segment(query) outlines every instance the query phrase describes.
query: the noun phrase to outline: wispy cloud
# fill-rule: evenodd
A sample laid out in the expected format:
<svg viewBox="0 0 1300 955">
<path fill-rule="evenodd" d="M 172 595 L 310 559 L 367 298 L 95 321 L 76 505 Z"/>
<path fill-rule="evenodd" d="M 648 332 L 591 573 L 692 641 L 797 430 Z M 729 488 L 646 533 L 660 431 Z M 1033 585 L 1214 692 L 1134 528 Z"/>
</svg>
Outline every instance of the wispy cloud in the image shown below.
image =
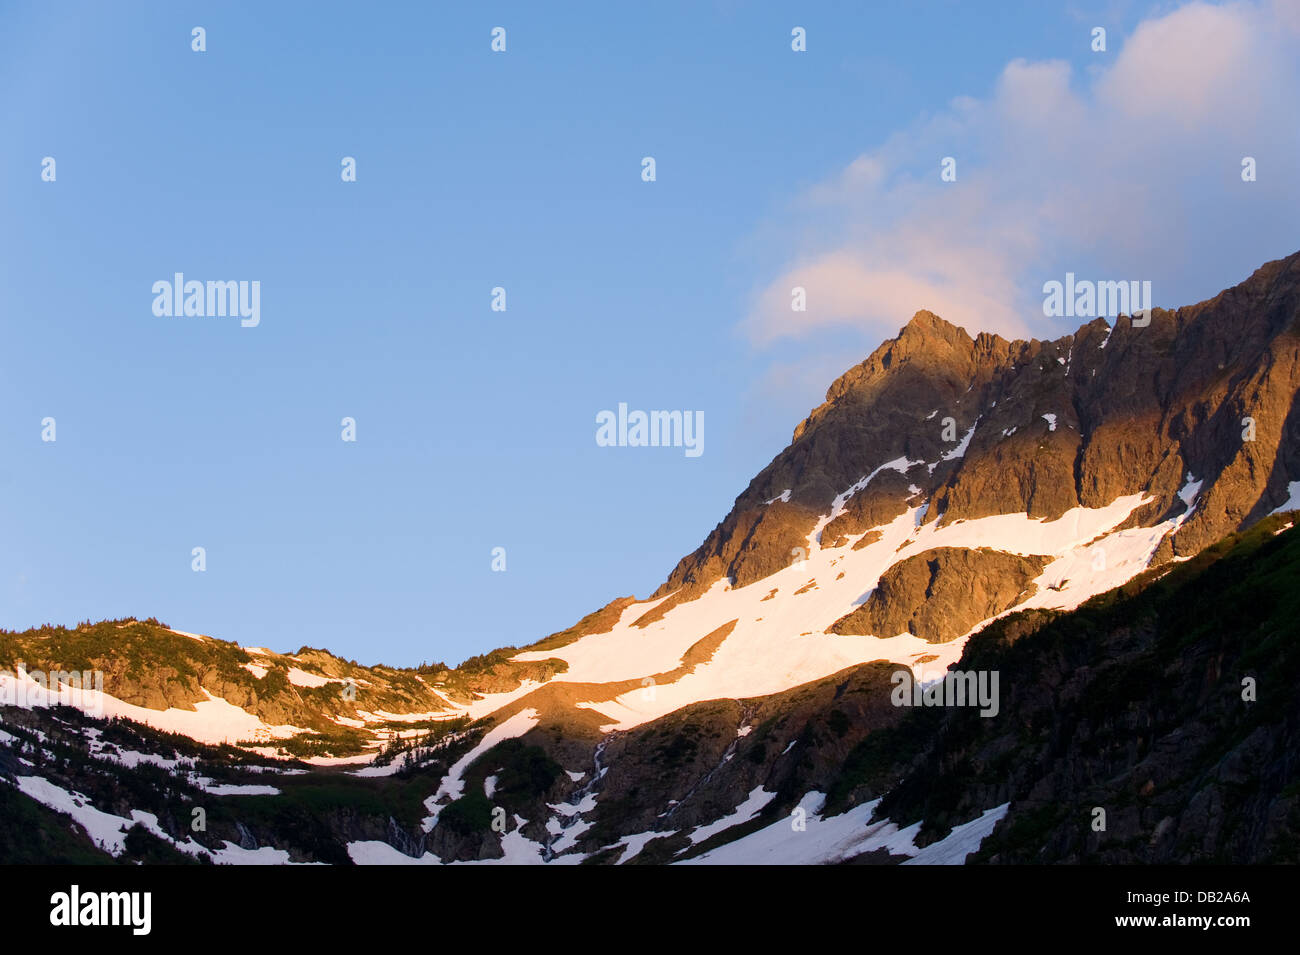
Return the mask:
<svg viewBox="0 0 1300 955">
<path fill-rule="evenodd" d="M 1141 22 L 1128 37 L 1110 36 L 1109 50 L 1081 74 L 1064 61 L 1008 62 L 987 98 L 957 97 L 940 114 L 919 120 L 800 196 L 777 231 L 789 237 L 784 270 L 758 294 L 741 328 L 759 347 L 786 338 L 809 338 L 846 325 L 881 339 L 893 334 L 917 309 L 926 308 L 969 329 L 1042 337 L 1064 332 L 1041 315 L 1042 283 L 1068 270 L 1097 269 L 1097 277 L 1152 279 L 1157 306 L 1187 304 L 1179 295 L 1208 294 L 1243 276 L 1240 270 L 1300 248 L 1300 134 L 1295 125 L 1295 103 L 1300 100 L 1300 9 L 1288 0 L 1220 5 L 1193 3 Z M 1258 161 L 1258 182 L 1243 183 L 1240 162 L 1247 155 Z M 807 288 L 807 312 L 791 310 L 791 288 Z M 940 160 L 955 157 L 957 181 L 940 181 Z"/>
</svg>

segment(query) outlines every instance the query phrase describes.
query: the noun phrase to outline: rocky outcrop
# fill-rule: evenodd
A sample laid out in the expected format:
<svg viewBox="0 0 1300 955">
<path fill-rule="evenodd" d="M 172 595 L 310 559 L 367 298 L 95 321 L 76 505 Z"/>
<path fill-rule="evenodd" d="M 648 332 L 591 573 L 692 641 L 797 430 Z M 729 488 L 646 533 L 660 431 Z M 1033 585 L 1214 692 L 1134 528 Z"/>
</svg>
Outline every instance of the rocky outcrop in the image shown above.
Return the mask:
<svg viewBox="0 0 1300 955">
<path fill-rule="evenodd" d="M 829 632 L 848 635 L 867 634 L 885 638 L 907 632 L 936 644 L 964 635 L 977 624 L 1000 613 L 1032 595 L 1037 589 L 1032 582 L 1051 559 L 1038 556 L 1025 557 L 989 549 L 933 548 L 900 561 L 887 570 L 864 604 L 831 625 Z"/>
<path fill-rule="evenodd" d="M 906 472 L 890 469 L 884 470 L 875 476 L 866 487 L 851 496 L 845 504 L 843 512 L 828 522 L 822 530 L 821 544 L 825 547 L 843 546 L 849 538 L 887 524 L 906 511 L 911 504 L 918 503 L 919 486 L 926 483 L 926 467 L 919 465 Z"/>
<path fill-rule="evenodd" d="M 740 587 L 764 578 L 806 555 L 807 539 L 817 520 L 817 511 L 806 504 L 775 501 L 734 512 L 714 531 L 692 557 L 680 563 L 669 579 L 653 596 L 658 597 L 672 593 L 672 602 L 638 621 L 638 625 L 644 625 L 660 618 L 671 606 L 700 595 L 722 576 L 730 578 L 734 586 Z"/>
</svg>

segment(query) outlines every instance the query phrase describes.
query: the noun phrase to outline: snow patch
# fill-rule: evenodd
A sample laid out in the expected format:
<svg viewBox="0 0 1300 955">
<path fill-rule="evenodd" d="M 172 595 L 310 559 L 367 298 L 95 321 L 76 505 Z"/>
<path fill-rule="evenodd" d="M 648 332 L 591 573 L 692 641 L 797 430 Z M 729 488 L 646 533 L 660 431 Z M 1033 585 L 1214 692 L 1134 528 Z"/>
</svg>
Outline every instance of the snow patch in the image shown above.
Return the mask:
<svg viewBox="0 0 1300 955">
<path fill-rule="evenodd" d="M 776 793 L 767 791 L 760 785 L 752 790 L 747 798 L 729 814 L 711 823 L 698 827 L 690 833 L 689 838 L 693 844 L 701 842 L 716 834 L 734 826 L 747 822 L 760 812 L 771 800 Z"/>
<path fill-rule="evenodd" d="M 929 472 L 932 473 L 937 465 L 943 461 L 953 460 L 964 456 L 968 448 L 979 422 L 980 418 L 977 416 L 976 420 L 965 434 L 957 446 L 951 450 L 943 453 L 939 461 L 927 465 Z"/>
<path fill-rule="evenodd" d="M 189 781 L 205 791 L 214 795 L 228 796 L 233 795 L 279 795 L 280 791 L 277 787 L 258 784 L 237 784 L 217 783 L 207 777 L 197 776 L 190 776 Z"/>
<path fill-rule="evenodd" d="M 795 830 L 793 816 L 781 818 L 764 828 L 680 864 L 749 865 L 757 864 L 782 865 L 811 865 L 835 863 L 866 852 L 883 849 L 894 855 L 910 855 L 916 852 L 914 841 L 922 823 L 901 830 L 891 821 L 870 822 L 877 800 L 857 806 L 842 814 L 824 818 L 820 815 L 825 803 L 825 794 L 813 792 L 805 795 L 796 808 L 803 811 L 804 831 Z"/>
<path fill-rule="evenodd" d="M 962 865 L 969 854 L 977 850 L 982 842 L 993 830 L 996 825 L 1007 813 L 1010 804 L 1003 804 L 986 811 L 978 818 L 962 825 L 955 826 L 945 838 L 920 850 L 902 865 Z"/>
<path fill-rule="evenodd" d="M 315 688 L 336 682 L 347 682 L 341 680 L 326 678 L 303 670 L 297 667 L 291 667 L 288 671 L 288 678 L 290 683 L 296 686 Z"/>
</svg>

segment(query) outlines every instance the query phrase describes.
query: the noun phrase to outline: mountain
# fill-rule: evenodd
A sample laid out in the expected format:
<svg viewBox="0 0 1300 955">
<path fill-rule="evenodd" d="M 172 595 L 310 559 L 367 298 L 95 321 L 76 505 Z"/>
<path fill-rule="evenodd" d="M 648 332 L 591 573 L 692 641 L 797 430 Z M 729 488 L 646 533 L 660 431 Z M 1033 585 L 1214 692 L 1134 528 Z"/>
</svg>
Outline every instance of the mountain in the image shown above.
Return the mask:
<svg viewBox="0 0 1300 955">
<path fill-rule="evenodd" d="M 1004 822 L 981 846 L 975 861 L 1001 863 L 1294 863 L 1300 853 L 1300 755 L 1296 747 L 1300 716 L 1300 617 L 1300 533 L 1293 529 L 1293 513 L 1265 518 L 1244 534 L 1229 535 L 1188 561 L 1165 564 L 1067 614 L 1031 610 L 1001 618 L 972 638 L 964 651 L 962 667 L 1000 670 L 1005 691 L 1001 703 L 1017 716 L 1014 722 L 986 719 L 958 709 L 913 711 L 924 724 L 888 732 L 927 738 L 927 747 L 880 802 L 880 812 L 904 824 L 924 820 L 917 843 L 933 839 L 986 804 L 1011 804 Z M 840 792 L 869 778 L 873 759 L 890 744 L 883 738 L 851 755 Z M 1104 831 L 1092 825 L 1098 807 L 1106 811 Z"/>
<path fill-rule="evenodd" d="M 1199 305 L 1087 324 L 1057 341 L 1012 341 L 962 330 L 925 311 L 841 377 L 705 539 L 647 600 L 620 597 L 561 633 L 452 666 L 366 667 L 308 647 L 286 656 L 132 619 L 0 634 L 0 692 L 28 705 L 0 707 L 0 811 L 30 819 L 0 857 L 303 862 L 757 862 L 1296 861 L 1295 648 L 1289 593 L 1300 545 L 1284 513 L 1300 506 L 1300 252 Z M 103 693 L 63 691 L 68 707 L 42 708 L 38 683 L 55 670 L 103 673 Z M 967 673 L 978 707 L 943 698 Z"/>
</svg>

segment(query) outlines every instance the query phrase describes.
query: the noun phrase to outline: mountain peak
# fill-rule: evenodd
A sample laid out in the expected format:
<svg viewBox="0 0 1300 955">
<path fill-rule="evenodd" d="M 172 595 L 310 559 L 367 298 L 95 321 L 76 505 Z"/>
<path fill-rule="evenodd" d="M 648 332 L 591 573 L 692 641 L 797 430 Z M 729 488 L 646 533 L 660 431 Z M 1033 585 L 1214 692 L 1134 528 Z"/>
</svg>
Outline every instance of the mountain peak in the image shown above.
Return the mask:
<svg viewBox="0 0 1300 955">
<path fill-rule="evenodd" d="M 1009 342 L 996 334 L 980 332 L 974 337 L 964 328 L 948 321 L 928 310 L 923 309 L 916 312 L 895 338 L 885 341 L 859 368 L 882 372 L 905 362 L 919 360 L 928 364 L 941 363 L 970 370 L 969 365 L 980 356 L 1005 353 L 1014 345 L 1022 344 Z M 850 374 L 842 377 L 841 385 L 858 376 Z M 828 401 L 837 391 L 834 383 L 828 393 Z"/>
<path fill-rule="evenodd" d="M 951 323 L 930 311 L 923 309 L 916 312 L 899 333 L 894 342 L 939 341 L 954 344 L 959 341 L 969 343 L 973 341 L 965 329 Z"/>
<path fill-rule="evenodd" d="M 937 329 L 953 329 L 958 328 L 927 309 L 922 309 L 917 311 L 903 328 L 904 333 L 910 330 L 919 331 Z"/>
<path fill-rule="evenodd" d="M 1158 559 L 1190 555 L 1217 538 L 1246 526 L 1286 500 L 1290 483 L 1300 477 L 1300 458 L 1284 438 L 1300 377 L 1295 331 L 1300 304 L 1292 257 L 1261 268 L 1249 280 L 1197 305 L 1153 312 L 1150 330 L 1122 318 L 1111 323 L 1099 318 L 1056 340 L 1007 340 L 991 333 L 971 334 L 923 308 L 902 329 L 831 383 L 822 403 L 796 428 L 790 445 L 756 476 L 725 518 L 696 551 L 682 559 L 655 596 L 677 591 L 687 600 L 726 576 L 738 588 L 788 566 L 818 528 L 827 531 L 826 543 L 869 529 L 923 499 L 932 502 L 925 519 L 969 520 L 1004 513 L 1024 513 L 1037 520 L 1057 520 L 1074 507 L 1103 508 L 1130 494 L 1148 499 L 1130 521 L 1146 526 L 1178 514 L 1187 516 L 1163 543 Z M 860 484 L 892 460 L 908 462 L 896 487 L 879 478 L 868 493 Z M 1242 441 L 1243 419 L 1266 423 L 1268 433 Z M 1202 485 L 1200 504 L 1188 506 L 1192 474 Z"/>
</svg>

